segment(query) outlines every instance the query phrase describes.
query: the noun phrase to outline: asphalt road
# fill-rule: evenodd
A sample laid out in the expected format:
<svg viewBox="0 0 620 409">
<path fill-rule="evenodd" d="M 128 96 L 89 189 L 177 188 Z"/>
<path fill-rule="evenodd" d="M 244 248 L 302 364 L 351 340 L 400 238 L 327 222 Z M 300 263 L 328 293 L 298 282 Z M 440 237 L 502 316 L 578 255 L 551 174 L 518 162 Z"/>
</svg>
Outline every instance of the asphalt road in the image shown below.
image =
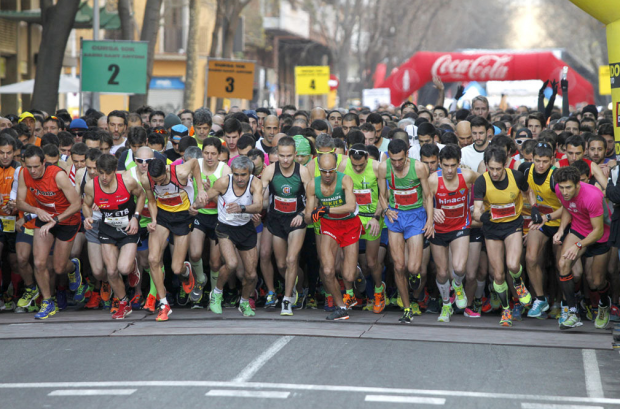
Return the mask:
<svg viewBox="0 0 620 409">
<path fill-rule="evenodd" d="M 300 336 L 238 335 L 147 336 L 13 339 L 0 340 L 2 359 L 0 367 L 0 408 L 170 408 L 238 408 L 243 405 L 252 408 L 361 407 L 480 408 L 567 409 L 620 408 L 620 353 L 612 350 L 474 344 L 467 342 L 444 342 Z"/>
</svg>

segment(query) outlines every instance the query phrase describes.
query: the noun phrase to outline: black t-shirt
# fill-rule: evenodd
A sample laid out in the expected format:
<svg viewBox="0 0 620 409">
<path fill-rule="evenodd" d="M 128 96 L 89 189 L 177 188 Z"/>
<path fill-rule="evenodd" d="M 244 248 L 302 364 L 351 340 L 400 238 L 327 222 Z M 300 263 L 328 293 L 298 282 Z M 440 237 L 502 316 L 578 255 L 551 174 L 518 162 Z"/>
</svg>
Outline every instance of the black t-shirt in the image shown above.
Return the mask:
<svg viewBox="0 0 620 409">
<path fill-rule="evenodd" d="M 483 200 L 486 194 L 486 183 L 484 175 L 480 175 L 476 180 L 474 186 L 474 200 Z M 529 186 L 525 177 L 524 174 L 519 171 L 515 171 L 511 169 L 506 169 L 506 173 L 512 172 L 517 186 L 521 191 L 525 192 L 528 190 Z M 506 174 L 505 178 L 501 181 L 496 182 L 492 181 L 494 187 L 498 190 L 503 190 L 507 189 L 509 182 L 508 174 Z"/>
<path fill-rule="evenodd" d="M 261 146 L 260 149 L 268 155 L 274 152 L 275 148 L 273 146 L 269 146 L 265 145 L 263 140 L 260 140 L 259 142 Z"/>
<path fill-rule="evenodd" d="M 173 162 L 182 157 L 180 156 L 182 155 L 178 154 L 173 148 L 165 151 L 164 150 L 164 154 L 166 157 L 167 158 Z"/>
<path fill-rule="evenodd" d="M 519 167 L 519 172 L 523 173 L 526 180 L 528 179 L 530 171 L 534 172 L 533 177 L 534 182 L 538 185 L 542 185 L 551 171 L 553 172 L 550 179 L 550 187 L 552 191 L 555 191 L 555 187 L 554 174 L 556 170 L 551 166 L 546 172 L 542 174 L 538 174 L 533 166 L 533 163 L 529 162 L 524 162 Z"/>
</svg>

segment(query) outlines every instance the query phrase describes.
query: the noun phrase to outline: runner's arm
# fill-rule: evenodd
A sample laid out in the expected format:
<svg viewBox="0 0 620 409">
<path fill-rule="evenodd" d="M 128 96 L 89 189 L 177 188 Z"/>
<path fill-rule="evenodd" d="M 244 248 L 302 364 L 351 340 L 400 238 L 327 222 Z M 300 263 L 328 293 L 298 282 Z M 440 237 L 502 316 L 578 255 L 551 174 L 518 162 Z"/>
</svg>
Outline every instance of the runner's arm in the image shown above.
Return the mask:
<svg viewBox="0 0 620 409">
<path fill-rule="evenodd" d="M 201 171 L 199 162 L 195 159 L 189 159 L 191 160 L 185 163 L 191 165 L 191 173 L 196 181 L 201 181 L 202 179 Z M 196 198 L 200 205 L 205 206 L 207 201 L 207 198 L 203 183 L 195 183 L 198 191 Z M 190 183 L 188 176 L 188 183 Z"/>
<path fill-rule="evenodd" d="M 584 248 L 594 244 L 603 237 L 604 231 L 604 221 L 603 214 L 596 217 L 590 218 L 591 226 L 592 224 L 593 229 L 582 241 L 581 239 L 581 244 Z"/>
<path fill-rule="evenodd" d="M 26 187 L 23 175 L 23 171 L 19 176 L 19 180 L 17 196 L 17 202 L 16 200 L 18 210 L 28 213 L 37 213 L 40 209 L 36 207 L 30 205 L 26 203 L 27 187 Z"/>
<path fill-rule="evenodd" d="M 355 211 L 356 207 L 356 200 L 355 195 L 353 191 L 353 182 L 350 176 L 345 175 L 342 180 L 342 187 L 344 191 L 345 195 L 345 204 L 341 206 L 333 207 L 329 207 L 329 214 L 337 215 L 351 213 Z"/>
<path fill-rule="evenodd" d="M 140 184 L 129 174 L 127 174 L 127 178 L 125 181 L 126 186 L 128 186 L 130 193 L 136 197 L 136 204 L 135 213 L 141 214 L 144 208 L 146 199 L 146 195 L 144 190 Z"/>
<path fill-rule="evenodd" d="M 315 207 L 315 194 L 314 190 L 315 188 L 315 184 L 314 180 L 311 180 L 306 191 L 306 205 L 304 217 L 304 221 L 308 224 L 312 224 L 312 212 Z"/>
<path fill-rule="evenodd" d="M 427 166 L 420 161 L 416 161 L 415 164 L 416 168 L 416 172 L 421 184 L 423 192 L 424 202 L 423 200 L 424 205 L 427 215 L 426 225 L 424 229 L 425 233 L 425 237 L 434 236 L 433 217 L 434 219 L 434 196 L 431 191 L 428 181 L 429 181 L 429 170 Z"/>
<path fill-rule="evenodd" d="M 379 194 L 379 204 L 385 213 L 389 208 L 388 193 L 386 177 L 386 162 L 382 162 L 379 166 L 378 176 Z"/>
<path fill-rule="evenodd" d="M 252 214 L 260 214 L 263 210 L 263 185 L 260 179 L 254 177 L 252 181 L 252 187 L 253 203 L 245 208 L 245 213 Z"/>
<path fill-rule="evenodd" d="M 379 222 L 380 220 L 382 215 L 383 209 L 383 207 L 381 203 L 380 197 L 378 197 L 378 200 L 376 206 L 376 210 L 374 214 L 375 220 L 376 218 Z M 375 161 L 373 161 L 373 171 L 377 179 L 378 182 L 379 180 L 379 162 Z"/>
<path fill-rule="evenodd" d="M 568 225 L 569 225 L 572 219 L 572 217 L 569 211 L 562 207 L 561 222 L 558 231 L 559 232 L 563 233 Z"/>
<path fill-rule="evenodd" d="M 82 180 L 87 169 L 85 168 L 80 168 L 76 173 L 75 177 L 76 185 L 75 183 L 75 188 L 78 194 L 78 196 L 82 196 L 81 187 L 81 180 Z"/>
<path fill-rule="evenodd" d="M 80 210 L 81 204 L 81 200 L 74 188 L 66 173 L 62 172 L 58 172 L 55 178 L 58 188 L 62 190 L 66 198 L 70 202 L 70 206 L 62 213 L 57 216 L 58 221 L 62 221 L 68 218 L 73 215 Z"/>
<path fill-rule="evenodd" d="M 82 212 L 85 219 L 92 217 L 93 213 L 92 207 L 94 202 L 94 184 L 93 179 L 85 184 L 83 195 Z"/>
<path fill-rule="evenodd" d="M 608 180 L 603 173 L 601 169 L 596 163 L 592 162 L 591 164 L 591 168 L 592 174 L 593 176 L 602 188 L 604 193 L 607 187 L 607 182 Z"/>
<path fill-rule="evenodd" d="M 148 199 L 148 204 L 147 204 L 152 222 L 150 223 L 156 224 L 157 214 L 157 204 L 156 199 L 150 185 L 150 181 L 149 181 L 147 176 L 144 175 L 140 177 L 140 183 L 144 190 L 146 195 L 146 199 Z"/>
</svg>

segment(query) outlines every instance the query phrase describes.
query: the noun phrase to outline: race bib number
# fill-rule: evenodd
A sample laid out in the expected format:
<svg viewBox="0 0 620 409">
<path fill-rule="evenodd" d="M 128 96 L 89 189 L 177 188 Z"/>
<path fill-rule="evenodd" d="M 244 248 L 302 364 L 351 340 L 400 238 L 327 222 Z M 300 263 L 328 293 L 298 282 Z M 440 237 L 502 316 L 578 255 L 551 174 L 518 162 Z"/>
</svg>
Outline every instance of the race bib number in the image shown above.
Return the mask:
<svg viewBox="0 0 620 409">
<path fill-rule="evenodd" d="M 244 222 L 244 224 L 250 221 L 252 216 L 250 214 L 232 213 L 226 213 L 225 218 L 228 221 L 235 221 Z"/>
<path fill-rule="evenodd" d="M 357 204 L 361 206 L 364 206 L 372 204 L 372 199 L 371 190 L 369 189 L 360 189 L 358 190 L 354 190 L 354 192 L 356 199 Z"/>
<path fill-rule="evenodd" d="M 514 203 L 503 205 L 491 205 L 491 212 L 492 220 L 495 220 L 507 218 L 514 216 L 516 216 L 516 208 Z"/>
<path fill-rule="evenodd" d="M 418 195 L 417 188 L 413 190 L 402 191 L 400 190 L 394 190 L 394 201 L 397 208 L 400 206 L 408 206 L 415 205 L 418 200 Z"/>
<path fill-rule="evenodd" d="M 279 212 L 284 213 L 295 213 L 297 210 L 297 198 L 283 198 L 278 196 L 274 196 L 274 209 Z"/>
<path fill-rule="evenodd" d="M 465 207 L 464 203 L 463 203 L 451 206 L 442 206 L 441 209 L 443 211 L 446 218 L 463 218 L 465 215 Z"/>
<path fill-rule="evenodd" d="M 2 231 L 6 233 L 14 233 L 15 231 L 16 216 L 0 216 L 0 220 L 2 221 Z"/>
<path fill-rule="evenodd" d="M 549 214 L 553 213 L 554 209 L 548 206 L 543 205 L 539 205 L 538 207 L 541 214 Z"/>
<path fill-rule="evenodd" d="M 171 195 L 166 195 L 158 198 L 160 204 L 167 206 L 172 207 L 180 206 L 183 202 L 180 194 L 173 194 Z"/>
<path fill-rule="evenodd" d="M 523 216 L 524 220 L 523 227 L 524 230 L 529 229 L 530 225 L 531 225 L 532 221 L 531 217 L 527 216 Z"/>
<path fill-rule="evenodd" d="M 129 223 L 129 216 L 121 216 L 117 217 L 105 217 L 104 222 L 106 224 L 112 227 L 119 229 L 123 229 L 127 227 Z"/>
<path fill-rule="evenodd" d="M 217 202 L 215 201 L 209 201 L 205 207 L 203 208 L 206 209 L 217 209 Z"/>
<path fill-rule="evenodd" d="M 141 216 L 143 217 L 150 218 L 151 216 L 150 212 L 147 206 L 144 206 L 143 211 L 142 209 Z"/>
</svg>

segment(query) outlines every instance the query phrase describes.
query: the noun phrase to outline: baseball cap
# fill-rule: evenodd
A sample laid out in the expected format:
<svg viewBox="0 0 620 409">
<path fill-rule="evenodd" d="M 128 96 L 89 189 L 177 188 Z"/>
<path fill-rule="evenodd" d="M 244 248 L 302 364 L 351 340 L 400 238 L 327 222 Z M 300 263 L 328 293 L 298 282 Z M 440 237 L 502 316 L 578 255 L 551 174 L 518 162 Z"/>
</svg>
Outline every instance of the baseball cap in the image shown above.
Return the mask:
<svg viewBox="0 0 620 409">
<path fill-rule="evenodd" d="M 83 119 L 79 118 L 72 120 L 69 126 L 69 129 L 88 129 L 88 127 L 86 123 Z"/>
<path fill-rule="evenodd" d="M 33 114 L 29 112 L 23 112 L 19 117 L 18 122 L 22 122 L 23 120 L 27 118 L 31 118 L 31 119 L 35 120 L 35 118 Z"/>
<path fill-rule="evenodd" d="M 176 125 L 171 128 L 170 139 L 175 141 L 176 142 L 180 141 L 183 137 L 188 136 L 189 136 L 189 132 L 187 127 L 179 124 L 180 125 Z"/>
</svg>

